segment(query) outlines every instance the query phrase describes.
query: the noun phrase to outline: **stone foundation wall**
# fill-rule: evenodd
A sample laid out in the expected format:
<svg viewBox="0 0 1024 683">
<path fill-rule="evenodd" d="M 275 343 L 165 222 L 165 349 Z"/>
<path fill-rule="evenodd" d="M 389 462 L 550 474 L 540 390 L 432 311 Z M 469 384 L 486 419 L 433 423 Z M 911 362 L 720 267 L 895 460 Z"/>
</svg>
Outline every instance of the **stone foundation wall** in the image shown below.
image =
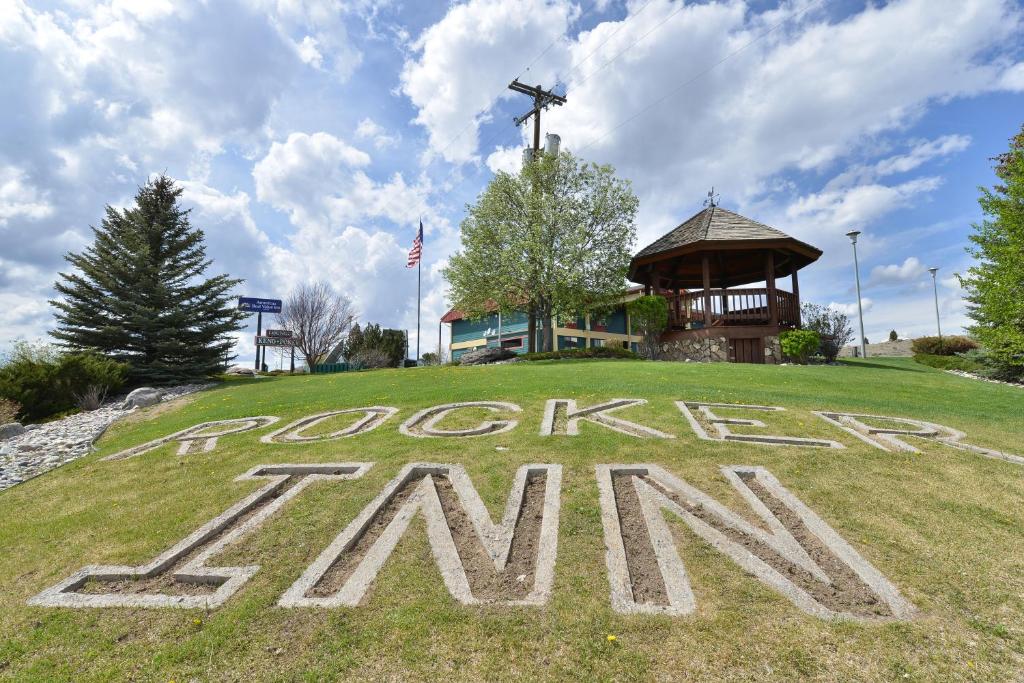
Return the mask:
<svg viewBox="0 0 1024 683">
<path fill-rule="evenodd" d="M 661 358 L 665 360 L 678 361 L 709 362 L 729 362 L 733 360 L 730 356 L 729 341 L 726 337 L 708 337 L 704 338 L 677 339 L 661 343 Z M 778 364 L 784 361 L 779 340 L 777 336 L 771 335 L 763 337 L 765 364 Z"/>
<path fill-rule="evenodd" d="M 661 343 L 661 357 L 666 360 L 681 361 L 712 362 L 727 362 L 729 358 L 729 351 L 728 340 L 724 337 L 710 337 L 704 338 L 679 339 Z"/>
</svg>

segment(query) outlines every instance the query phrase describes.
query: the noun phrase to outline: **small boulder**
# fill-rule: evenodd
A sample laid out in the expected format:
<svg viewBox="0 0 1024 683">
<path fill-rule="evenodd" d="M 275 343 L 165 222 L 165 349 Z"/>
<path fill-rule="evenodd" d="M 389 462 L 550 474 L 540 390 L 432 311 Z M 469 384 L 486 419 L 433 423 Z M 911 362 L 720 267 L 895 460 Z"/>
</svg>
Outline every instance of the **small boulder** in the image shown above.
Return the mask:
<svg viewBox="0 0 1024 683">
<path fill-rule="evenodd" d="M 497 348 L 483 348 L 462 354 L 459 359 L 461 365 L 472 365 L 493 363 L 499 361 L 515 357 L 516 353 L 507 349 Z"/>
<path fill-rule="evenodd" d="M 13 422 L 1 425 L 0 426 L 0 442 L 20 435 L 28 431 L 24 426 L 17 422 Z"/>
<path fill-rule="evenodd" d="M 254 376 L 254 369 L 250 367 L 240 366 L 233 366 L 224 373 L 229 375 L 244 376 Z"/>
<path fill-rule="evenodd" d="M 128 394 L 123 404 L 123 409 L 141 408 L 151 406 L 159 403 L 165 393 L 161 390 L 148 387 L 141 387 Z"/>
</svg>

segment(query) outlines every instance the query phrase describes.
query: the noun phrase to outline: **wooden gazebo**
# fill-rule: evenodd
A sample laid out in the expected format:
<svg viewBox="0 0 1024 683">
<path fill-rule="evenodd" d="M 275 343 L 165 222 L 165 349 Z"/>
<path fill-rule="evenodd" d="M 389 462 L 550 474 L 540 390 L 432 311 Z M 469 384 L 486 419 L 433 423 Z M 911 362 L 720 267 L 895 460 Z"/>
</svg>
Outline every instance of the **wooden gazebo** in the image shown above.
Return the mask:
<svg viewBox="0 0 1024 683">
<path fill-rule="evenodd" d="M 737 362 L 777 362 L 780 358 L 777 338 L 780 331 L 800 326 L 800 303 L 797 271 L 820 258 L 821 251 L 778 230 L 712 204 L 636 254 L 630 264 L 629 279 L 644 286 L 647 293 L 660 293 L 669 300 L 670 325 L 661 341 L 670 348 L 669 356 L 697 360 L 729 360 Z M 777 288 L 777 278 L 791 277 L 792 292 Z M 741 286 L 764 281 L 765 287 L 753 288 Z"/>
</svg>

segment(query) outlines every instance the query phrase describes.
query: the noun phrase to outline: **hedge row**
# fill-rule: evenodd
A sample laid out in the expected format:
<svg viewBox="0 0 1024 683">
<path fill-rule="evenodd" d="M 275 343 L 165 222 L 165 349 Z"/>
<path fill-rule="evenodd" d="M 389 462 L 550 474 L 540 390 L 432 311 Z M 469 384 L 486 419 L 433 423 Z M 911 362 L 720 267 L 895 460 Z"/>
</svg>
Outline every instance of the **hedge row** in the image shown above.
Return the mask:
<svg viewBox="0 0 1024 683">
<path fill-rule="evenodd" d="M 37 346 L 22 343 L 16 345 L 13 352 L 0 369 L 0 397 L 20 405 L 19 419 L 38 420 L 57 415 L 75 408 L 94 409 L 107 393 L 116 391 L 124 386 L 128 373 L 128 366 L 95 353 L 63 353 L 51 347 Z"/>
<path fill-rule="evenodd" d="M 970 338 L 962 336 L 931 336 L 914 339 L 912 343 L 912 350 L 916 354 L 943 356 L 954 356 L 975 349 L 979 348 L 979 344 Z"/>
<path fill-rule="evenodd" d="M 564 359 L 596 358 L 627 359 L 639 359 L 638 355 L 632 351 L 623 348 L 607 347 L 596 347 L 565 349 L 548 352 L 539 352 L 522 354 L 518 358 L 522 360 L 533 361 Z"/>
<path fill-rule="evenodd" d="M 978 373 L 985 370 L 985 366 L 975 361 L 958 356 L 928 354 L 918 353 L 913 356 L 915 361 L 924 365 L 944 370 L 958 370 L 973 373 Z"/>
</svg>

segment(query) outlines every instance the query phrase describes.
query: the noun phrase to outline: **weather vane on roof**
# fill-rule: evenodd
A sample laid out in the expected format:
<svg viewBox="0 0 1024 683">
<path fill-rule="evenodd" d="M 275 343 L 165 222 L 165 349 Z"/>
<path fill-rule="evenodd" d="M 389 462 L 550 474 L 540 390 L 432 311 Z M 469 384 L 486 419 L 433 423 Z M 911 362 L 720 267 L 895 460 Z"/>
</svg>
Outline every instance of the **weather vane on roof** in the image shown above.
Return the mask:
<svg viewBox="0 0 1024 683">
<path fill-rule="evenodd" d="M 714 192 L 714 187 L 712 187 L 710 191 L 707 193 L 707 197 L 704 201 L 704 206 L 709 207 L 713 207 L 717 206 L 721 195 Z"/>
</svg>

